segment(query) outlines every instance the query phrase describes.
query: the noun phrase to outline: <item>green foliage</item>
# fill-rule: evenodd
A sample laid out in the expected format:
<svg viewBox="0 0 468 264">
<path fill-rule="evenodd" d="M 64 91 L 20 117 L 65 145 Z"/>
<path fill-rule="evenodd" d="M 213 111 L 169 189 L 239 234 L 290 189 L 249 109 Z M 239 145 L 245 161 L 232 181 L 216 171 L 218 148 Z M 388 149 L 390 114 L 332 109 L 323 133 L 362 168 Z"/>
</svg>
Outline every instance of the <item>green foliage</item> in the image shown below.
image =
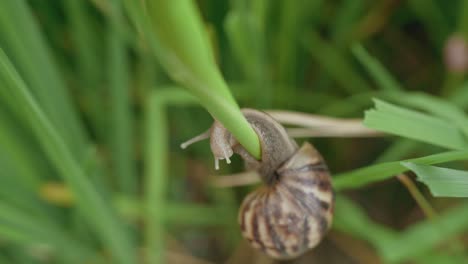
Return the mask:
<svg viewBox="0 0 468 264">
<path fill-rule="evenodd" d="M 357 188 L 376 181 L 387 179 L 388 177 L 392 177 L 401 173 L 408 169 L 402 165 L 400 161 L 395 161 L 393 162 L 381 163 L 369 166 L 352 171 L 336 175 L 336 180 L 334 181 L 334 185 L 338 190 L 349 188 Z M 443 163 L 453 161 L 464 160 L 468 158 L 468 151 L 464 150 L 465 151 L 454 151 L 441 153 L 423 157 L 405 160 L 407 162 L 412 162 L 420 164 L 432 164 Z"/>
<path fill-rule="evenodd" d="M 161 63 L 172 78 L 189 88 L 207 110 L 228 129 L 232 132 L 243 146 L 256 158 L 261 159 L 260 143 L 257 136 L 246 120 L 242 115 L 221 74 L 215 63 L 214 55 L 209 40 L 193 2 L 189 1 L 175 2 L 164 0 L 160 1 L 148 1 L 146 5 L 148 17 L 152 26 L 150 31 L 144 33 L 153 34 L 156 41 L 151 43 L 158 46 L 154 49 Z"/>
<path fill-rule="evenodd" d="M 379 100 L 375 100 L 376 108 L 368 111 L 365 114 L 364 124 L 369 127 L 392 134 L 421 141 L 435 145 L 451 149 L 465 149 L 467 145 L 462 133 L 458 128 L 455 123 L 439 118 L 393 105 Z"/>
<path fill-rule="evenodd" d="M 439 197 L 468 197 L 468 172 L 464 171 L 436 167 L 432 166 L 422 165 L 404 162 L 403 165 L 414 172 L 415 172 L 419 180 L 425 183 L 429 188 L 434 196 Z"/>
<path fill-rule="evenodd" d="M 238 206 L 251 188 L 217 188 L 212 186 L 213 175 L 228 174 L 244 170 L 238 159 L 218 172 L 212 169 L 212 158 L 207 141 L 181 151 L 180 142 L 207 130 L 213 118 L 219 119 L 257 158 L 260 152 L 257 137 L 240 113 L 239 107 L 283 109 L 333 116 L 363 118 L 366 126 L 387 133 L 385 137 L 373 139 L 310 139 L 322 153 L 334 175 L 333 182 L 337 196 L 332 237 L 352 259 L 366 263 L 361 258 L 370 254 L 383 263 L 467 263 L 466 236 L 468 229 L 468 207 L 458 197 L 467 197 L 468 121 L 465 111 L 468 106 L 468 89 L 465 74 L 447 71 L 442 58 L 445 42 L 453 31 L 467 36 L 467 2 L 455 1 L 449 5 L 438 1 L 411 0 L 397 6 L 391 1 L 321 1 L 216 0 L 194 1 L 73 0 L 68 1 L 0 0 L 0 263 L 175 263 L 198 255 L 219 264 L 231 256 L 251 254 L 244 251 L 237 221 Z M 410 191 L 437 213 L 431 218 L 422 217 L 422 210 L 395 177 L 412 170 L 420 182 Z"/>
</svg>

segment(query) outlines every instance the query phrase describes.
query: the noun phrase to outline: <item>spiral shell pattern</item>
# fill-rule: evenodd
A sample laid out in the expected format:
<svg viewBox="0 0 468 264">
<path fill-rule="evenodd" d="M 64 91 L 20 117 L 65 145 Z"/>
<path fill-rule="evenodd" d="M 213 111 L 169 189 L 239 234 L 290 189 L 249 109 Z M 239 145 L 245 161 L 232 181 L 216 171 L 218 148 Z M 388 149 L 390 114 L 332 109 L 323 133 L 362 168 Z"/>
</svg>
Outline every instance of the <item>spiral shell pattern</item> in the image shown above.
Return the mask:
<svg viewBox="0 0 468 264">
<path fill-rule="evenodd" d="M 305 143 L 295 154 L 276 170 L 276 180 L 270 184 L 261 187 L 246 197 L 241 206 L 239 213 L 239 221 L 243 236 L 250 242 L 253 247 L 261 250 L 271 257 L 277 259 L 291 259 L 299 256 L 317 245 L 331 226 L 334 206 L 334 198 L 329 171 L 322 157 L 310 143 Z"/>
</svg>

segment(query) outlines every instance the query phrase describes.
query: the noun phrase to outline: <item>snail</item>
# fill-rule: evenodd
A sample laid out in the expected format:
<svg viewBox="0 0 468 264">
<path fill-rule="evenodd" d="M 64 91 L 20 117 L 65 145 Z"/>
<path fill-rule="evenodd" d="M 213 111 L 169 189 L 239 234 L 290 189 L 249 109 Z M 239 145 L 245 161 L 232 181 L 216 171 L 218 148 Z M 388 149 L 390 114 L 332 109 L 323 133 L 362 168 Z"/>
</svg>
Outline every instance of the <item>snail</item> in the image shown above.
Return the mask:
<svg viewBox="0 0 468 264">
<path fill-rule="evenodd" d="M 210 130 L 183 144 L 183 148 L 195 142 L 209 137 L 212 152 L 215 158 L 215 167 L 219 169 L 219 160 L 225 160 L 230 164 L 230 158 L 235 152 L 244 159 L 247 169 L 256 170 L 263 181 L 263 185 L 248 195 L 243 201 L 239 211 L 238 219 L 244 238 L 248 240 L 253 247 L 259 249 L 274 259 L 290 259 L 298 257 L 316 246 L 321 240 L 331 226 L 334 206 L 334 195 L 327 166 L 318 151 L 310 144 L 306 142 L 299 148 L 296 142 L 287 135 L 285 128 L 266 113 L 252 109 L 242 109 L 243 114 L 259 136 L 262 159 L 258 161 L 248 153 L 222 124 L 215 120 Z"/>
</svg>

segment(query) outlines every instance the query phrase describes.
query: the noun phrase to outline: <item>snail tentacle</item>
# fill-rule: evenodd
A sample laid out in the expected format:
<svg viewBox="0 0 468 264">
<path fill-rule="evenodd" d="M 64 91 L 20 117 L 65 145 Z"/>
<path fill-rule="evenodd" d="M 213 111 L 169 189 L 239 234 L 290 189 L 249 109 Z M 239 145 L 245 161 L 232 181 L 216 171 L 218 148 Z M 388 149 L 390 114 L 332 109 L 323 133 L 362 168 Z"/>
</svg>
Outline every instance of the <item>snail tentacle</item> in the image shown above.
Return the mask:
<svg viewBox="0 0 468 264">
<path fill-rule="evenodd" d="M 210 130 L 208 130 L 204 132 L 203 133 L 196 136 L 180 144 L 180 146 L 182 149 L 186 149 L 188 147 L 193 144 L 204 140 L 210 138 Z"/>
</svg>

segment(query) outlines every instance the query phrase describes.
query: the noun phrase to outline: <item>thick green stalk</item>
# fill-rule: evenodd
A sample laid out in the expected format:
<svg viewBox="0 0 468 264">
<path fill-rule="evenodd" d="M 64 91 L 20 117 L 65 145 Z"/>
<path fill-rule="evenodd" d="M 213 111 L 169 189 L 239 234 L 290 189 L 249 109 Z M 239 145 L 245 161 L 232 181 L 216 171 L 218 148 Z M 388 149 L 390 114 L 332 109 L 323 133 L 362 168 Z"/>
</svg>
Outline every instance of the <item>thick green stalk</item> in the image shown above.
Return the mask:
<svg viewBox="0 0 468 264">
<path fill-rule="evenodd" d="M 260 145 L 257 135 L 241 113 L 239 108 L 219 70 L 217 67 L 208 37 L 203 28 L 203 24 L 194 4 L 192 1 L 179 1 L 156 0 L 145 3 L 156 40 L 155 45 L 159 46 L 153 49 L 163 66 L 173 79 L 183 84 L 197 97 L 202 105 L 212 114 L 214 118 L 221 122 L 252 155 L 257 158 L 261 156 Z"/>
</svg>

